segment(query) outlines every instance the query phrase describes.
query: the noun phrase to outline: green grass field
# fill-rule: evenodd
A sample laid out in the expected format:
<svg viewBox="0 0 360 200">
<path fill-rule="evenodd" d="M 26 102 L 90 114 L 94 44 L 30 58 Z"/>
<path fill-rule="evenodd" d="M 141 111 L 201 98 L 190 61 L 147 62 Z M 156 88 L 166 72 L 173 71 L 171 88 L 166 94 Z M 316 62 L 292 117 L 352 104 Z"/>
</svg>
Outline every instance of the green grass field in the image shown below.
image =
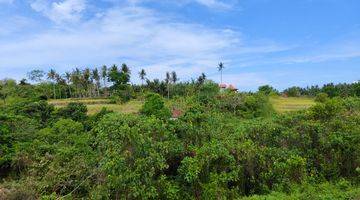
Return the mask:
<svg viewBox="0 0 360 200">
<path fill-rule="evenodd" d="M 70 102 L 80 102 L 86 104 L 88 109 L 88 114 L 94 114 L 98 112 L 103 108 L 106 108 L 115 112 L 126 113 L 138 113 L 143 103 L 142 101 L 135 100 L 122 104 L 111 104 L 109 99 L 62 99 L 60 100 L 50 100 L 49 103 L 54 105 L 57 107 L 62 107 L 66 106 Z M 270 101 L 273 105 L 275 110 L 280 113 L 299 110 L 306 109 L 315 104 L 314 100 L 312 98 L 302 97 L 287 97 L 289 98 L 281 97 L 270 97 Z"/>
<path fill-rule="evenodd" d="M 295 111 L 309 108 L 310 107 L 315 104 L 314 100 L 312 98 L 304 97 L 272 97 L 271 96 L 270 101 L 273 105 L 274 109 L 278 112 L 282 113 L 291 111 Z"/>
<path fill-rule="evenodd" d="M 135 100 L 122 104 L 112 104 L 109 99 L 62 99 L 60 100 L 50 100 L 49 103 L 55 105 L 55 107 L 63 107 L 67 105 L 68 103 L 73 102 L 80 102 L 86 104 L 88 109 L 88 114 L 91 115 L 101 111 L 102 108 L 107 108 L 105 109 L 111 110 L 115 112 L 126 113 L 137 113 L 140 109 L 143 103 L 143 102 Z"/>
</svg>

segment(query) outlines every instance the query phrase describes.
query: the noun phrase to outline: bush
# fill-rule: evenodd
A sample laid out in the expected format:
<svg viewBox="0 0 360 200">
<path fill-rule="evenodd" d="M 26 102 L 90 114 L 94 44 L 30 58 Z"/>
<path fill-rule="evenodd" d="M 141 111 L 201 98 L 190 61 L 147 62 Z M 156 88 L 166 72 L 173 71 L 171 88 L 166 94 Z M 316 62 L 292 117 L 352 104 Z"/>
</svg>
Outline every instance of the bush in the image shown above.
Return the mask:
<svg viewBox="0 0 360 200">
<path fill-rule="evenodd" d="M 342 111 L 344 107 L 343 108 L 342 100 L 336 98 L 325 101 L 324 103 L 319 103 L 314 106 L 310 108 L 310 112 L 312 116 L 316 119 L 321 120 L 328 120 L 332 118 L 337 115 L 340 111 Z"/>
<path fill-rule="evenodd" d="M 265 86 L 260 86 L 258 89 L 259 93 L 261 93 L 267 95 L 275 95 L 279 93 L 278 91 L 269 85 L 263 85 Z"/>
<path fill-rule="evenodd" d="M 171 117 L 171 113 L 169 109 L 165 106 L 163 98 L 158 94 L 154 93 L 149 93 L 146 97 L 146 98 L 145 102 L 140 111 L 143 115 L 150 116 L 154 116 L 161 119 L 168 119 Z"/>
<path fill-rule="evenodd" d="M 66 118 L 71 119 L 75 121 L 79 121 L 81 122 L 86 120 L 87 118 L 87 109 L 86 105 L 82 103 L 72 102 L 65 107 L 58 110 L 58 117 L 62 118 Z"/>
<path fill-rule="evenodd" d="M 328 100 L 328 94 L 324 93 L 321 93 L 317 94 L 315 98 L 315 102 L 323 103 Z"/>
<path fill-rule="evenodd" d="M 206 81 L 205 84 L 202 84 L 199 89 L 197 96 L 197 100 L 201 103 L 206 105 L 209 104 L 214 103 L 215 97 L 217 95 L 218 95 L 220 90 L 218 85 L 215 83 L 210 81 Z"/>
<path fill-rule="evenodd" d="M 285 90 L 284 91 L 285 94 L 289 97 L 299 97 L 301 94 L 301 88 L 299 87 L 293 87 L 289 88 Z"/>
</svg>

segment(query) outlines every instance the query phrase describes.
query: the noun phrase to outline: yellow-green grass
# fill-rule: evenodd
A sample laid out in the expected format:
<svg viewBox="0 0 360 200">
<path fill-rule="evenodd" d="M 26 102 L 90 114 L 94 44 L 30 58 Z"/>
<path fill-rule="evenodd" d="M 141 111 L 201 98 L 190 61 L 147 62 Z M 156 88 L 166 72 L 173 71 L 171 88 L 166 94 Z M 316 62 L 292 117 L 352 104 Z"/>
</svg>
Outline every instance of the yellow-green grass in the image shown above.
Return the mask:
<svg viewBox="0 0 360 200">
<path fill-rule="evenodd" d="M 282 113 L 292 111 L 296 111 L 306 109 L 310 107 L 315 104 L 314 99 L 306 97 L 272 97 L 271 96 L 270 101 L 276 111 Z"/>
<path fill-rule="evenodd" d="M 70 98 L 68 99 L 60 99 L 50 100 L 49 103 L 58 106 L 65 106 L 70 102 L 78 102 L 83 103 L 88 105 L 95 104 L 109 104 L 110 102 L 110 100 L 105 98 Z"/>
<path fill-rule="evenodd" d="M 50 100 L 49 103 L 55 105 L 55 107 L 60 108 L 66 106 L 68 103 L 73 102 L 80 102 L 86 104 L 88 110 L 88 114 L 91 115 L 99 112 L 103 108 L 116 112 L 129 114 L 138 113 L 143 103 L 142 101 L 134 100 L 131 101 L 123 104 L 111 104 L 109 99 L 63 99 L 61 100 Z"/>
<path fill-rule="evenodd" d="M 95 104 L 87 105 L 89 115 L 97 113 L 103 108 L 105 108 L 112 111 L 122 113 L 131 114 L 138 113 L 143 103 L 140 101 L 135 101 L 135 100 L 127 103 L 121 104 Z"/>
</svg>

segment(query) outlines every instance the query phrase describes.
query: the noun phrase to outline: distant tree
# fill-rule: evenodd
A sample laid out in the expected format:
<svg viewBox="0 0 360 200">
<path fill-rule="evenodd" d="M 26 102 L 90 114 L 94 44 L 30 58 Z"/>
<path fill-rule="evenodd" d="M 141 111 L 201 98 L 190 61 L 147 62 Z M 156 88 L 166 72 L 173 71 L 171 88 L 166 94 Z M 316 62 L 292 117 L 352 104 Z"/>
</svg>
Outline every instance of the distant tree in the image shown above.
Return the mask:
<svg viewBox="0 0 360 200">
<path fill-rule="evenodd" d="M 299 87 L 291 87 L 285 90 L 284 91 L 285 94 L 290 97 L 299 97 L 301 94 L 301 88 Z"/>
<path fill-rule="evenodd" d="M 118 69 L 117 65 L 114 64 L 110 69 L 108 75 L 108 80 L 113 83 L 112 89 L 117 88 L 120 83 L 121 74 Z"/>
<path fill-rule="evenodd" d="M 53 98 L 56 99 L 56 88 L 55 84 L 56 78 L 56 71 L 54 69 L 50 69 L 50 70 L 47 75 L 48 80 L 50 80 L 52 82 L 53 86 Z"/>
<path fill-rule="evenodd" d="M 34 70 L 30 71 L 27 75 L 27 77 L 30 78 L 28 79 L 37 83 L 42 81 L 43 77 L 45 76 L 45 72 L 41 70 Z"/>
<path fill-rule="evenodd" d="M 71 76 L 71 81 L 74 85 L 76 90 L 76 96 L 79 97 L 81 96 L 80 90 L 81 84 L 81 70 L 77 68 L 74 68 L 76 69 L 72 71 Z"/>
<path fill-rule="evenodd" d="M 139 73 L 139 78 L 141 79 L 142 83 L 143 86 L 144 82 L 143 84 L 144 81 L 146 76 L 146 73 L 144 69 L 142 69 Z"/>
<path fill-rule="evenodd" d="M 82 77 L 82 81 L 83 87 L 85 91 L 85 95 L 87 95 L 91 94 L 91 90 L 90 92 L 89 87 L 91 82 L 90 80 L 91 76 L 91 72 L 89 68 L 85 68 L 83 71 Z"/>
<path fill-rule="evenodd" d="M 94 68 L 92 71 L 92 76 L 95 81 L 96 88 L 97 92 L 97 95 L 100 96 L 100 90 L 99 92 L 100 84 L 100 77 L 99 72 L 97 68 Z"/>
<path fill-rule="evenodd" d="M 264 86 L 260 86 L 258 89 L 259 92 L 265 94 L 265 95 L 276 94 L 279 92 L 271 86 L 269 85 L 262 85 Z"/>
<path fill-rule="evenodd" d="M 131 89 L 132 89 L 129 84 L 130 80 L 130 70 L 126 64 L 122 64 L 121 69 L 121 71 L 119 71 L 117 66 L 115 65 L 112 66 L 109 72 L 109 76 L 108 74 L 109 80 L 114 84 L 110 87 L 113 92 L 113 94 L 115 94 L 121 98 L 122 98 L 123 101 L 127 101 L 131 95 Z"/>
<path fill-rule="evenodd" d="M 103 84 L 106 89 L 106 79 L 108 75 L 108 70 L 106 65 L 103 65 L 101 71 L 101 76 L 103 80 Z"/>
<path fill-rule="evenodd" d="M 171 80 L 173 84 L 174 82 L 174 84 L 179 80 L 175 71 L 172 71 L 171 76 Z"/>
<path fill-rule="evenodd" d="M 204 84 L 204 83 L 206 79 L 206 75 L 203 73 L 198 77 L 197 82 L 197 84 L 200 85 Z"/>
<path fill-rule="evenodd" d="M 69 72 L 65 72 L 65 74 L 66 84 L 67 84 L 70 97 L 72 97 L 71 86 L 70 87 L 71 79 L 72 74 Z"/>
<path fill-rule="evenodd" d="M 221 61 L 218 66 L 218 71 L 220 71 L 221 75 L 221 85 L 223 81 L 222 82 L 222 77 L 223 69 L 225 68 L 223 63 Z"/>
<path fill-rule="evenodd" d="M 30 85 L 30 84 L 26 82 L 28 81 L 24 78 L 20 80 L 19 85 L 25 86 L 26 85 Z"/>
<path fill-rule="evenodd" d="M 167 86 L 167 94 L 169 100 L 170 97 L 170 85 L 172 80 L 171 76 L 169 72 L 166 72 L 166 75 L 165 82 Z"/>
<path fill-rule="evenodd" d="M 3 87 L 0 83 L 0 99 L 3 100 L 4 104 L 6 103 L 7 94 L 3 89 L 4 85 Z"/>
<path fill-rule="evenodd" d="M 62 98 L 61 86 L 65 86 L 66 85 L 66 81 L 60 74 L 56 73 L 55 75 L 55 79 L 56 83 L 59 87 L 58 86 L 59 92 L 59 97 Z"/>
<path fill-rule="evenodd" d="M 129 83 L 130 81 L 130 72 L 131 74 L 129 67 L 124 63 L 123 65 L 122 63 L 121 70 L 121 84 L 125 85 Z"/>
</svg>

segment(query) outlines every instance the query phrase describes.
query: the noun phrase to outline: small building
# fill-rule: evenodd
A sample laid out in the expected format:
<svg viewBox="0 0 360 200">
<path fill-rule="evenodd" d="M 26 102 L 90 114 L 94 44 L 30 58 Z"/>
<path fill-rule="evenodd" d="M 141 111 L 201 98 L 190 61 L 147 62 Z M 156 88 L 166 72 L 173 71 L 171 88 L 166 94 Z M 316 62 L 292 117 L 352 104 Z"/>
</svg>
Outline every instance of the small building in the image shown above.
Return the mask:
<svg viewBox="0 0 360 200">
<path fill-rule="evenodd" d="M 238 89 L 234 87 L 234 86 L 230 84 L 228 88 L 229 90 L 234 91 L 238 91 Z"/>
<path fill-rule="evenodd" d="M 178 119 L 182 114 L 183 114 L 181 110 L 174 108 L 172 110 L 172 117 L 169 119 L 174 120 Z"/>
<path fill-rule="evenodd" d="M 226 89 L 227 87 L 227 85 L 223 83 L 218 85 L 220 86 L 219 87 L 222 89 Z"/>
<path fill-rule="evenodd" d="M 234 86 L 232 84 L 226 85 L 228 84 L 219 84 L 220 90 L 222 92 L 226 90 L 234 91 L 235 92 L 239 90 Z"/>
</svg>

